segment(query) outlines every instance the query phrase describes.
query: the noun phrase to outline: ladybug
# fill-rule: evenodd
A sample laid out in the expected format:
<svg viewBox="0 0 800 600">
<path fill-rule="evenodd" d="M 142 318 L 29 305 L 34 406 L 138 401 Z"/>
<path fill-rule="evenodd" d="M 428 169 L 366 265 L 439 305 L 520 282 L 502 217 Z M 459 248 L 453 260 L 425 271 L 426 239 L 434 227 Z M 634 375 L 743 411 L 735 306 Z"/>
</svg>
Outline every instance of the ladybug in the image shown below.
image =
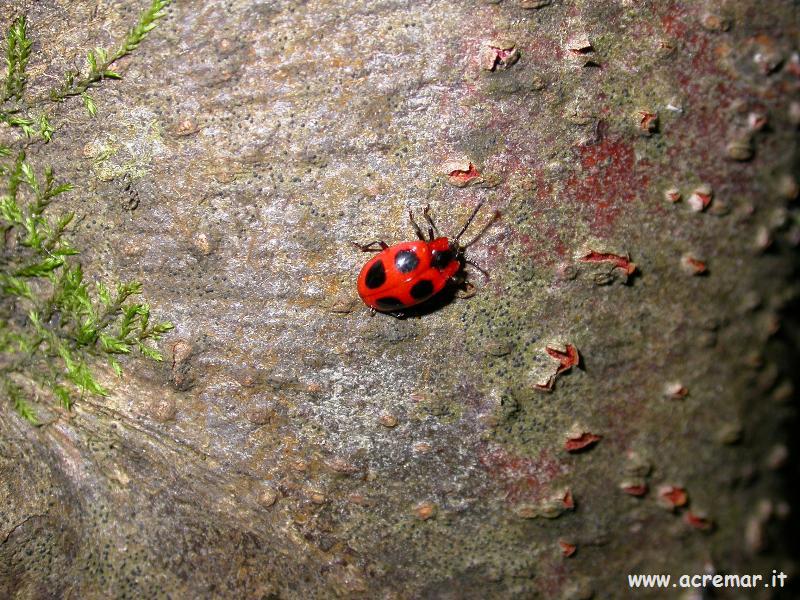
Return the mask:
<svg viewBox="0 0 800 600">
<path fill-rule="evenodd" d="M 410 221 L 419 239 L 415 241 L 403 242 L 390 246 L 383 241 L 374 241 L 367 244 L 351 243 L 364 252 L 379 252 L 363 266 L 357 280 L 359 295 L 366 305 L 376 311 L 392 313 L 397 316 L 404 310 L 422 303 L 440 292 L 450 283 L 461 284 L 465 282 L 464 266 L 469 263 L 486 275 L 485 271 L 465 258 L 465 250 L 476 241 L 499 216 L 497 211 L 492 218 L 470 242 L 463 244 L 459 241 L 483 205 L 482 201 L 475 208 L 457 235 L 452 239 L 442 236 L 429 213 L 429 206 L 424 209 L 423 214 L 429 226 L 427 239 L 409 210 Z"/>
</svg>

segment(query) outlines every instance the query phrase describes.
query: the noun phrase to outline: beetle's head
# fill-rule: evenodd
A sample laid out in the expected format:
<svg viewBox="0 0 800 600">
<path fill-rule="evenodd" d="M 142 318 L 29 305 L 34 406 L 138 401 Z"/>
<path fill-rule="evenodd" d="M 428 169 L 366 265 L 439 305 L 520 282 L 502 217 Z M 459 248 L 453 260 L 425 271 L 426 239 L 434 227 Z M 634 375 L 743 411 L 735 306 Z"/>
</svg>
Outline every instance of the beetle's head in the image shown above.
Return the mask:
<svg viewBox="0 0 800 600">
<path fill-rule="evenodd" d="M 432 254 L 431 265 L 441 271 L 448 269 L 454 272 L 453 267 L 458 264 L 458 270 L 465 264 L 471 264 L 479 269 L 486 276 L 485 271 L 467 259 L 465 255 L 466 249 L 477 241 L 483 234 L 499 217 L 500 213 L 496 211 L 491 218 L 469 242 L 461 243 L 460 238 L 467 230 L 484 203 L 480 202 L 474 209 L 457 235 L 453 239 L 441 236 L 433 238 L 434 231 L 438 234 L 438 230 L 429 215 L 427 207 L 424 213 L 431 226 L 430 233 L 432 239 L 428 243 Z M 423 235 L 418 231 L 421 238 Z"/>
<path fill-rule="evenodd" d="M 454 261 L 463 262 L 464 258 L 464 248 L 456 241 L 444 237 L 440 237 L 431 242 L 431 250 L 432 252 L 431 265 L 439 270 L 443 270 L 449 266 Z"/>
</svg>

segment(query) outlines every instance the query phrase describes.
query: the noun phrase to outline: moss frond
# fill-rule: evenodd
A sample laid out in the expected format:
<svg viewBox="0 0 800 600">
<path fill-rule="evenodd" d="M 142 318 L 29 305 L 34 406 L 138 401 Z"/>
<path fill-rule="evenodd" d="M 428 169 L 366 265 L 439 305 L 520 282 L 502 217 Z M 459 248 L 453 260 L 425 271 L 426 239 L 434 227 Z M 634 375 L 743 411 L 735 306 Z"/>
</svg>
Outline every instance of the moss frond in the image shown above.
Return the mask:
<svg viewBox="0 0 800 600">
<path fill-rule="evenodd" d="M 54 403 L 67 411 L 82 394 L 106 395 L 109 391 L 97 381 L 94 364 L 106 362 L 119 377 L 123 370 L 118 358 L 136 352 L 151 360 L 163 359 L 154 344 L 174 326 L 167 322 L 151 322 L 150 305 L 137 299 L 143 292 L 140 282 L 87 283 L 82 267 L 75 257 L 79 252 L 68 240 L 74 213 L 54 211 L 52 206 L 62 195 L 75 191 L 71 183 L 58 181 L 50 167 L 42 167 L 30 161 L 24 150 L 32 141 L 48 142 L 56 132 L 48 114 L 34 111 L 37 101 L 25 99 L 27 65 L 33 43 L 27 36 L 27 20 L 21 16 L 12 23 L 5 40 L 6 71 L 0 86 L 0 121 L 20 133 L 15 143 L 0 146 L 0 343 L 0 392 L 20 416 L 37 426 L 40 422 L 35 403 L 42 397 L 50 396 Z M 72 96 L 80 96 L 90 117 L 97 113 L 97 106 L 87 90 L 119 75 L 109 69 L 115 61 L 135 50 L 161 19 L 170 0 L 153 0 L 118 48 L 111 53 L 99 48 L 88 53 L 86 74 L 67 72 L 61 86 L 50 92 L 49 101 L 60 102 Z"/>
<path fill-rule="evenodd" d="M 93 117 L 96 113 L 96 106 L 93 99 L 85 92 L 105 79 L 117 79 L 121 76 L 110 68 L 118 60 L 134 51 L 139 45 L 156 26 L 158 20 L 164 16 L 166 7 L 170 4 L 172 0 L 152 0 L 150 7 L 141 14 L 138 22 L 127 34 L 125 39 L 115 51 L 111 52 L 102 48 L 96 48 L 87 52 L 85 72 L 67 71 L 61 84 L 51 90 L 49 96 L 52 101 L 59 102 L 69 97 L 76 96 L 81 96 L 88 113 Z"/>
<path fill-rule="evenodd" d="M 21 98 L 26 82 L 26 69 L 31 50 L 32 42 L 27 36 L 27 24 L 24 16 L 19 16 L 11 25 L 6 38 L 6 51 L 5 55 L 6 69 L 4 84 L 3 101 Z"/>
</svg>

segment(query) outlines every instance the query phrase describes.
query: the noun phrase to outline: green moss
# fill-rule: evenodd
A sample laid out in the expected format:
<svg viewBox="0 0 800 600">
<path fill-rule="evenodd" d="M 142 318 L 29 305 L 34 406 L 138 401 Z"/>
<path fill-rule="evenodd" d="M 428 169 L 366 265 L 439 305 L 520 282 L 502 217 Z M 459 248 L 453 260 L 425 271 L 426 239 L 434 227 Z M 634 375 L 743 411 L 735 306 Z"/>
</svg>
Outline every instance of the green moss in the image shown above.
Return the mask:
<svg viewBox="0 0 800 600">
<path fill-rule="evenodd" d="M 76 397 L 85 393 L 104 395 L 108 393 L 93 374 L 96 361 L 105 361 L 118 375 L 122 375 L 118 356 L 137 351 L 151 360 L 161 360 L 161 355 L 152 344 L 172 328 L 171 323 L 151 323 L 149 304 L 135 299 L 143 290 L 138 282 L 88 285 L 76 256 L 80 253 L 68 240 L 73 213 L 56 214 L 51 205 L 74 188 L 69 183 L 57 182 L 51 168 L 30 163 L 25 148 L 49 142 L 54 132 L 46 107 L 78 95 L 92 118 L 98 109 L 87 91 L 106 80 L 120 77 L 109 68 L 114 62 L 133 51 L 161 17 L 169 0 L 154 0 L 115 52 L 98 49 L 88 52 L 86 73 L 71 71 L 65 74 L 62 83 L 45 98 L 28 97 L 26 68 L 33 42 L 27 35 L 26 17 L 16 18 L 6 35 L 6 71 L 0 87 L 0 119 L 15 135 L 9 145 L 0 146 L 0 226 L 3 234 L 0 240 L 0 389 L 17 413 L 33 424 L 41 422 L 34 404 L 42 398 L 69 410 Z M 96 164 L 107 165 L 118 149 L 112 144 L 102 144 L 95 155 Z M 137 165 L 126 164 L 111 170 L 111 174 L 137 172 Z M 160 142 L 160 132 L 148 127 L 146 134 L 149 145 Z"/>
</svg>

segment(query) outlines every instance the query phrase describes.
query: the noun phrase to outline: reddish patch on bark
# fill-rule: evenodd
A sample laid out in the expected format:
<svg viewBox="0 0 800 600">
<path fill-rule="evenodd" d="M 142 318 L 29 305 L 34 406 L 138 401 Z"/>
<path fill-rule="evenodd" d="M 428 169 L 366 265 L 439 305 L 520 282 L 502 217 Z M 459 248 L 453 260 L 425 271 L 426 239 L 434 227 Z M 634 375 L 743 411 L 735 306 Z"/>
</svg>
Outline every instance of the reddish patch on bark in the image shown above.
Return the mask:
<svg viewBox="0 0 800 600">
<path fill-rule="evenodd" d="M 566 509 L 573 509 L 575 505 L 571 490 L 567 489 L 562 499 L 563 504 Z"/>
<path fill-rule="evenodd" d="M 597 262 L 611 262 L 615 264 L 615 267 L 622 269 L 627 275 L 631 275 L 637 270 L 637 266 L 630 261 L 629 257 L 610 253 L 603 253 L 594 251 L 590 251 L 589 253 L 579 259 L 582 262 L 596 263 Z"/>
<path fill-rule="evenodd" d="M 679 382 L 674 382 L 666 385 L 664 389 L 665 396 L 671 399 L 677 400 L 682 399 L 688 396 L 689 390 L 684 385 Z"/>
<path fill-rule="evenodd" d="M 453 170 L 448 175 L 450 180 L 460 184 L 465 185 L 474 179 L 480 177 L 480 174 L 476 167 L 470 162 L 467 170 Z"/>
<path fill-rule="evenodd" d="M 516 238 L 533 264 L 539 265 L 543 269 L 554 264 L 569 254 L 569 248 L 560 237 L 563 233 L 558 227 L 548 224 L 543 212 L 532 211 L 531 216 L 534 222 L 539 223 L 537 236 L 532 236 L 526 233 L 514 232 Z"/>
<path fill-rule="evenodd" d="M 670 124 L 671 147 L 666 151 L 672 165 L 686 163 L 696 165 L 696 176 L 712 184 L 722 198 L 731 194 L 746 195 L 752 192 L 757 182 L 748 168 L 735 169 L 723 168 L 722 164 L 726 158 L 725 139 L 731 127 L 731 115 L 742 110 L 736 103 L 743 98 L 763 100 L 774 109 L 775 88 L 758 85 L 747 85 L 744 80 L 732 75 L 731 57 L 738 56 L 724 37 L 695 26 L 697 15 L 688 3 L 672 3 L 665 12 L 664 23 L 674 27 L 674 33 L 681 41 L 681 52 L 674 56 L 672 67 L 681 74 L 677 79 L 679 86 L 680 108 L 693 118 L 673 120 Z M 692 210 L 703 210 L 708 204 L 701 198 L 694 198 L 699 207 Z M 758 38 L 751 38 L 745 43 L 750 44 Z"/>
<path fill-rule="evenodd" d="M 671 2 L 662 12 L 661 23 L 665 34 L 679 41 L 681 50 L 671 60 L 682 101 L 678 107 L 693 118 L 673 120 L 670 124 L 670 138 L 672 146 L 666 151 L 672 165 L 688 161 L 697 166 L 697 175 L 726 189 L 743 192 L 752 186 L 753 176 L 745 168 L 734 172 L 719 167 L 724 157 L 724 138 L 730 127 L 730 109 L 733 102 L 744 97 L 753 97 L 762 94 L 756 89 L 743 90 L 743 80 L 733 75 L 728 56 L 732 50 L 726 37 L 698 26 L 699 9 L 688 3 Z"/>
<path fill-rule="evenodd" d="M 534 388 L 548 392 L 552 391 L 557 377 L 580 363 L 580 357 L 575 346 L 571 344 L 567 344 L 564 351 L 548 346 L 545 349 L 548 354 L 559 361 L 559 365 L 553 374 L 549 376 L 546 382 L 534 384 Z"/>
<path fill-rule="evenodd" d="M 691 65 L 694 70 L 689 81 L 691 82 L 698 77 L 698 73 L 702 70 L 706 70 L 710 67 L 715 71 L 717 70 L 715 62 L 713 62 L 712 56 L 713 52 L 709 52 L 709 38 L 703 38 L 696 47 L 696 51 L 693 56 Z M 723 91 L 721 87 L 719 91 Z"/>
<path fill-rule="evenodd" d="M 768 118 L 763 110 L 752 110 L 748 115 L 748 129 L 753 132 L 757 132 L 763 130 L 766 126 L 768 122 Z"/>
<path fill-rule="evenodd" d="M 684 489 L 685 488 L 667 485 L 659 489 L 659 496 L 663 503 L 667 506 L 675 508 L 685 506 L 688 501 L 688 495 Z"/>
<path fill-rule="evenodd" d="M 649 134 L 654 133 L 658 127 L 658 114 L 647 111 L 639 111 L 639 127 L 642 132 Z"/>
<path fill-rule="evenodd" d="M 522 49 L 525 55 L 536 57 L 542 64 L 551 64 L 565 56 L 564 47 L 558 37 L 552 37 L 544 35 L 537 35 L 530 40 L 526 40 L 526 44 Z"/>
<path fill-rule="evenodd" d="M 698 188 L 691 194 L 687 201 L 691 209 L 695 212 L 702 212 L 710 205 L 713 196 L 711 191 L 707 191 L 709 188 Z"/>
<path fill-rule="evenodd" d="M 687 511 L 684 516 L 685 522 L 694 528 L 705 531 L 711 530 L 713 527 L 713 521 L 704 516 L 695 514 L 691 511 Z"/>
<path fill-rule="evenodd" d="M 494 46 L 490 46 L 495 52 L 497 58 L 497 62 L 503 61 L 514 53 L 513 47 L 512 49 L 502 49 Z"/>
<path fill-rule="evenodd" d="M 499 40 L 494 43 L 489 42 L 481 48 L 478 58 L 481 66 L 484 70 L 493 71 L 507 69 L 517 62 L 520 56 L 520 52 L 516 48 L 514 43 L 507 40 Z"/>
<path fill-rule="evenodd" d="M 566 472 L 566 468 L 564 464 L 554 458 L 548 451 L 544 451 L 535 459 L 512 454 L 500 447 L 484 448 L 479 455 L 478 460 L 482 466 L 492 478 L 498 481 L 504 489 L 506 500 L 515 504 L 522 501 L 536 503 L 554 492 L 549 486 L 555 478 Z M 568 492 L 570 504 L 573 504 L 571 493 Z M 566 509 L 570 507 L 565 502 Z"/>
<path fill-rule="evenodd" d="M 576 545 L 563 540 L 559 540 L 559 545 L 562 551 L 562 555 L 565 557 L 570 557 L 574 555 L 577 549 Z"/>
<path fill-rule="evenodd" d="M 681 20 L 685 17 L 685 11 L 679 3 L 673 3 L 668 9 L 661 19 L 663 30 L 669 35 L 677 38 L 684 39 L 688 30 L 688 26 Z"/>
<path fill-rule="evenodd" d="M 682 263 L 686 271 L 692 275 L 702 275 L 707 273 L 708 269 L 705 262 L 690 255 L 687 255 L 682 258 Z"/>
<path fill-rule="evenodd" d="M 576 453 L 589 448 L 602 439 L 603 437 L 589 432 L 583 432 L 576 436 L 568 437 L 564 445 L 565 450 L 572 453 Z"/>
<path fill-rule="evenodd" d="M 644 496 L 648 490 L 648 486 L 645 484 L 640 484 L 638 485 L 633 485 L 625 486 L 621 487 L 622 491 L 630 495 L 638 497 Z"/>
<path fill-rule="evenodd" d="M 547 353 L 552 357 L 560 361 L 560 365 L 557 370 L 556 375 L 560 374 L 579 364 L 580 358 L 577 350 L 575 346 L 571 344 L 566 344 L 565 351 L 560 350 L 549 346 L 545 348 Z"/>
<path fill-rule="evenodd" d="M 615 139 L 603 138 L 598 142 L 577 147 L 578 159 L 583 169 L 570 177 L 565 186 L 576 202 L 594 207 L 594 228 L 608 228 L 614 225 L 624 208 L 624 204 L 641 197 L 647 190 L 650 178 L 645 169 L 648 165 L 643 161 L 638 163 L 632 145 L 620 138 Z"/>
</svg>

